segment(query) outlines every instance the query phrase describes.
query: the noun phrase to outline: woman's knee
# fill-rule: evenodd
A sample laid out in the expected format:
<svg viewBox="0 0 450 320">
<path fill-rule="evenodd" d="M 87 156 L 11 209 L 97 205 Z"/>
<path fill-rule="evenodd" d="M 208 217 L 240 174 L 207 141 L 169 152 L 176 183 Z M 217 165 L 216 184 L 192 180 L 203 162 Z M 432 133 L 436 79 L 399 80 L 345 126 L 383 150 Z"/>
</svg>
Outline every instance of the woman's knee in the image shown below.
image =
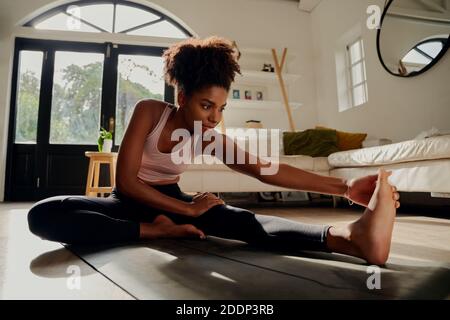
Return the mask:
<svg viewBox="0 0 450 320">
<path fill-rule="evenodd" d="M 255 213 L 249 210 L 228 205 L 219 205 L 212 208 L 199 217 L 196 223 L 201 227 L 229 232 L 231 231 L 241 233 L 245 231 L 250 232 L 262 231 L 262 229 L 255 217 Z"/>
<path fill-rule="evenodd" d="M 35 203 L 29 211 L 27 216 L 29 229 L 32 233 L 39 236 L 43 236 L 47 233 L 50 226 L 50 222 L 56 211 L 60 209 L 61 201 L 67 196 L 54 196 L 56 197 L 47 198 Z"/>
<path fill-rule="evenodd" d="M 255 218 L 255 213 L 249 210 L 225 204 L 221 204 L 214 207 L 207 211 L 204 215 L 212 218 L 222 220 L 220 219 L 225 219 L 229 221 L 232 220 L 238 219 L 242 221 L 247 220 L 252 222 Z"/>
</svg>

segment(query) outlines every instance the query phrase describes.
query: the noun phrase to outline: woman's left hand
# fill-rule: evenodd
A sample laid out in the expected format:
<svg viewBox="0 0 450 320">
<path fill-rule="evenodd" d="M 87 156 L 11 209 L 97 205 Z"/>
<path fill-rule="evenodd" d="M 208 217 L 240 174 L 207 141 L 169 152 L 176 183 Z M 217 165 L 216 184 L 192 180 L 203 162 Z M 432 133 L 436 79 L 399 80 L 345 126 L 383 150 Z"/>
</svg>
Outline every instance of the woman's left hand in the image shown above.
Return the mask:
<svg viewBox="0 0 450 320">
<path fill-rule="evenodd" d="M 376 184 L 378 178 L 378 174 L 374 175 L 370 175 L 356 179 L 354 179 L 347 181 L 348 189 L 344 196 L 351 201 L 360 205 L 367 207 L 373 194 L 375 190 Z M 399 198 L 400 198 L 399 194 L 394 186 L 392 186 L 393 198 L 396 202 L 396 208 L 400 208 Z"/>
</svg>

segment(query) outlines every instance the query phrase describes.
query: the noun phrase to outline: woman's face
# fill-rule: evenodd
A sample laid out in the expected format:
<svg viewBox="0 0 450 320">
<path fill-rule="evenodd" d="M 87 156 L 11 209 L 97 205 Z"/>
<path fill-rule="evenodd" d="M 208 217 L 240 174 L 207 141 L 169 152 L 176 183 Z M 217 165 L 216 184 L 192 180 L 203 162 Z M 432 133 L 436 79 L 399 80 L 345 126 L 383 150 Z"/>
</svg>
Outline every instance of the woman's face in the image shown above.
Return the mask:
<svg viewBox="0 0 450 320">
<path fill-rule="evenodd" d="M 219 124 L 222 118 L 222 114 L 226 105 L 228 94 L 227 90 L 221 87 L 215 86 L 210 86 L 197 91 L 187 98 L 181 91 L 178 96 L 178 101 L 181 108 L 184 108 L 184 118 L 188 126 L 188 130 L 192 133 L 194 130 L 194 121 L 201 121 L 202 127 L 202 132 L 215 127 Z"/>
</svg>

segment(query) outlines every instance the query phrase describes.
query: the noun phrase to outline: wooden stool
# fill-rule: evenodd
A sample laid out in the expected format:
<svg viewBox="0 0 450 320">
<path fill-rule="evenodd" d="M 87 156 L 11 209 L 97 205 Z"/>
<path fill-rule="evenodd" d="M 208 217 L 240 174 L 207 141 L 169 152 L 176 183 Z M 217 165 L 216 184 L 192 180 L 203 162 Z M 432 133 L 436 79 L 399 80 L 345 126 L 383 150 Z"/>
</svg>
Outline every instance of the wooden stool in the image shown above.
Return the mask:
<svg viewBox="0 0 450 320">
<path fill-rule="evenodd" d="M 114 186 L 115 180 L 115 171 L 116 167 L 117 153 L 111 152 L 98 152 L 86 151 L 85 153 L 86 157 L 90 158 L 87 180 L 86 187 L 86 196 L 93 196 L 97 197 L 99 192 L 103 198 L 105 193 L 111 193 Z M 100 165 L 103 163 L 109 164 L 109 168 L 110 176 L 111 186 L 107 186 L 99 187 L 99 183 Z"/>
</svg>

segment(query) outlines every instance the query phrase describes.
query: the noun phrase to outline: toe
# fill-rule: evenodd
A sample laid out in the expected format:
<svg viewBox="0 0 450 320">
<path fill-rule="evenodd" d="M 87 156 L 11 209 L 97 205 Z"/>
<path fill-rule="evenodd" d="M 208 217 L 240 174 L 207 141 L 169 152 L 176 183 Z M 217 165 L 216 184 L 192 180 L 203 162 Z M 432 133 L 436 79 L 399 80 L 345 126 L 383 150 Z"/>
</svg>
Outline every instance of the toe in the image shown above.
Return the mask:
<svg viewBox="0 0 450 320">
<path fill-rule="evenodd" d="M 392 171 L 387 171 L 381 168 L 379 170 L 379 180 L 383 181 L 383 182 L 387 181 L 388 177 L 392 174 Z"/>
<path fill-rule="evenodd" d="M 197 228 L 193 225 L 185 225 L 187 232 L 193 236 L 200 237 L 198 238 L 204 239 L 206 238 L 205 234 L 199 229 Z"/>
</svg>

